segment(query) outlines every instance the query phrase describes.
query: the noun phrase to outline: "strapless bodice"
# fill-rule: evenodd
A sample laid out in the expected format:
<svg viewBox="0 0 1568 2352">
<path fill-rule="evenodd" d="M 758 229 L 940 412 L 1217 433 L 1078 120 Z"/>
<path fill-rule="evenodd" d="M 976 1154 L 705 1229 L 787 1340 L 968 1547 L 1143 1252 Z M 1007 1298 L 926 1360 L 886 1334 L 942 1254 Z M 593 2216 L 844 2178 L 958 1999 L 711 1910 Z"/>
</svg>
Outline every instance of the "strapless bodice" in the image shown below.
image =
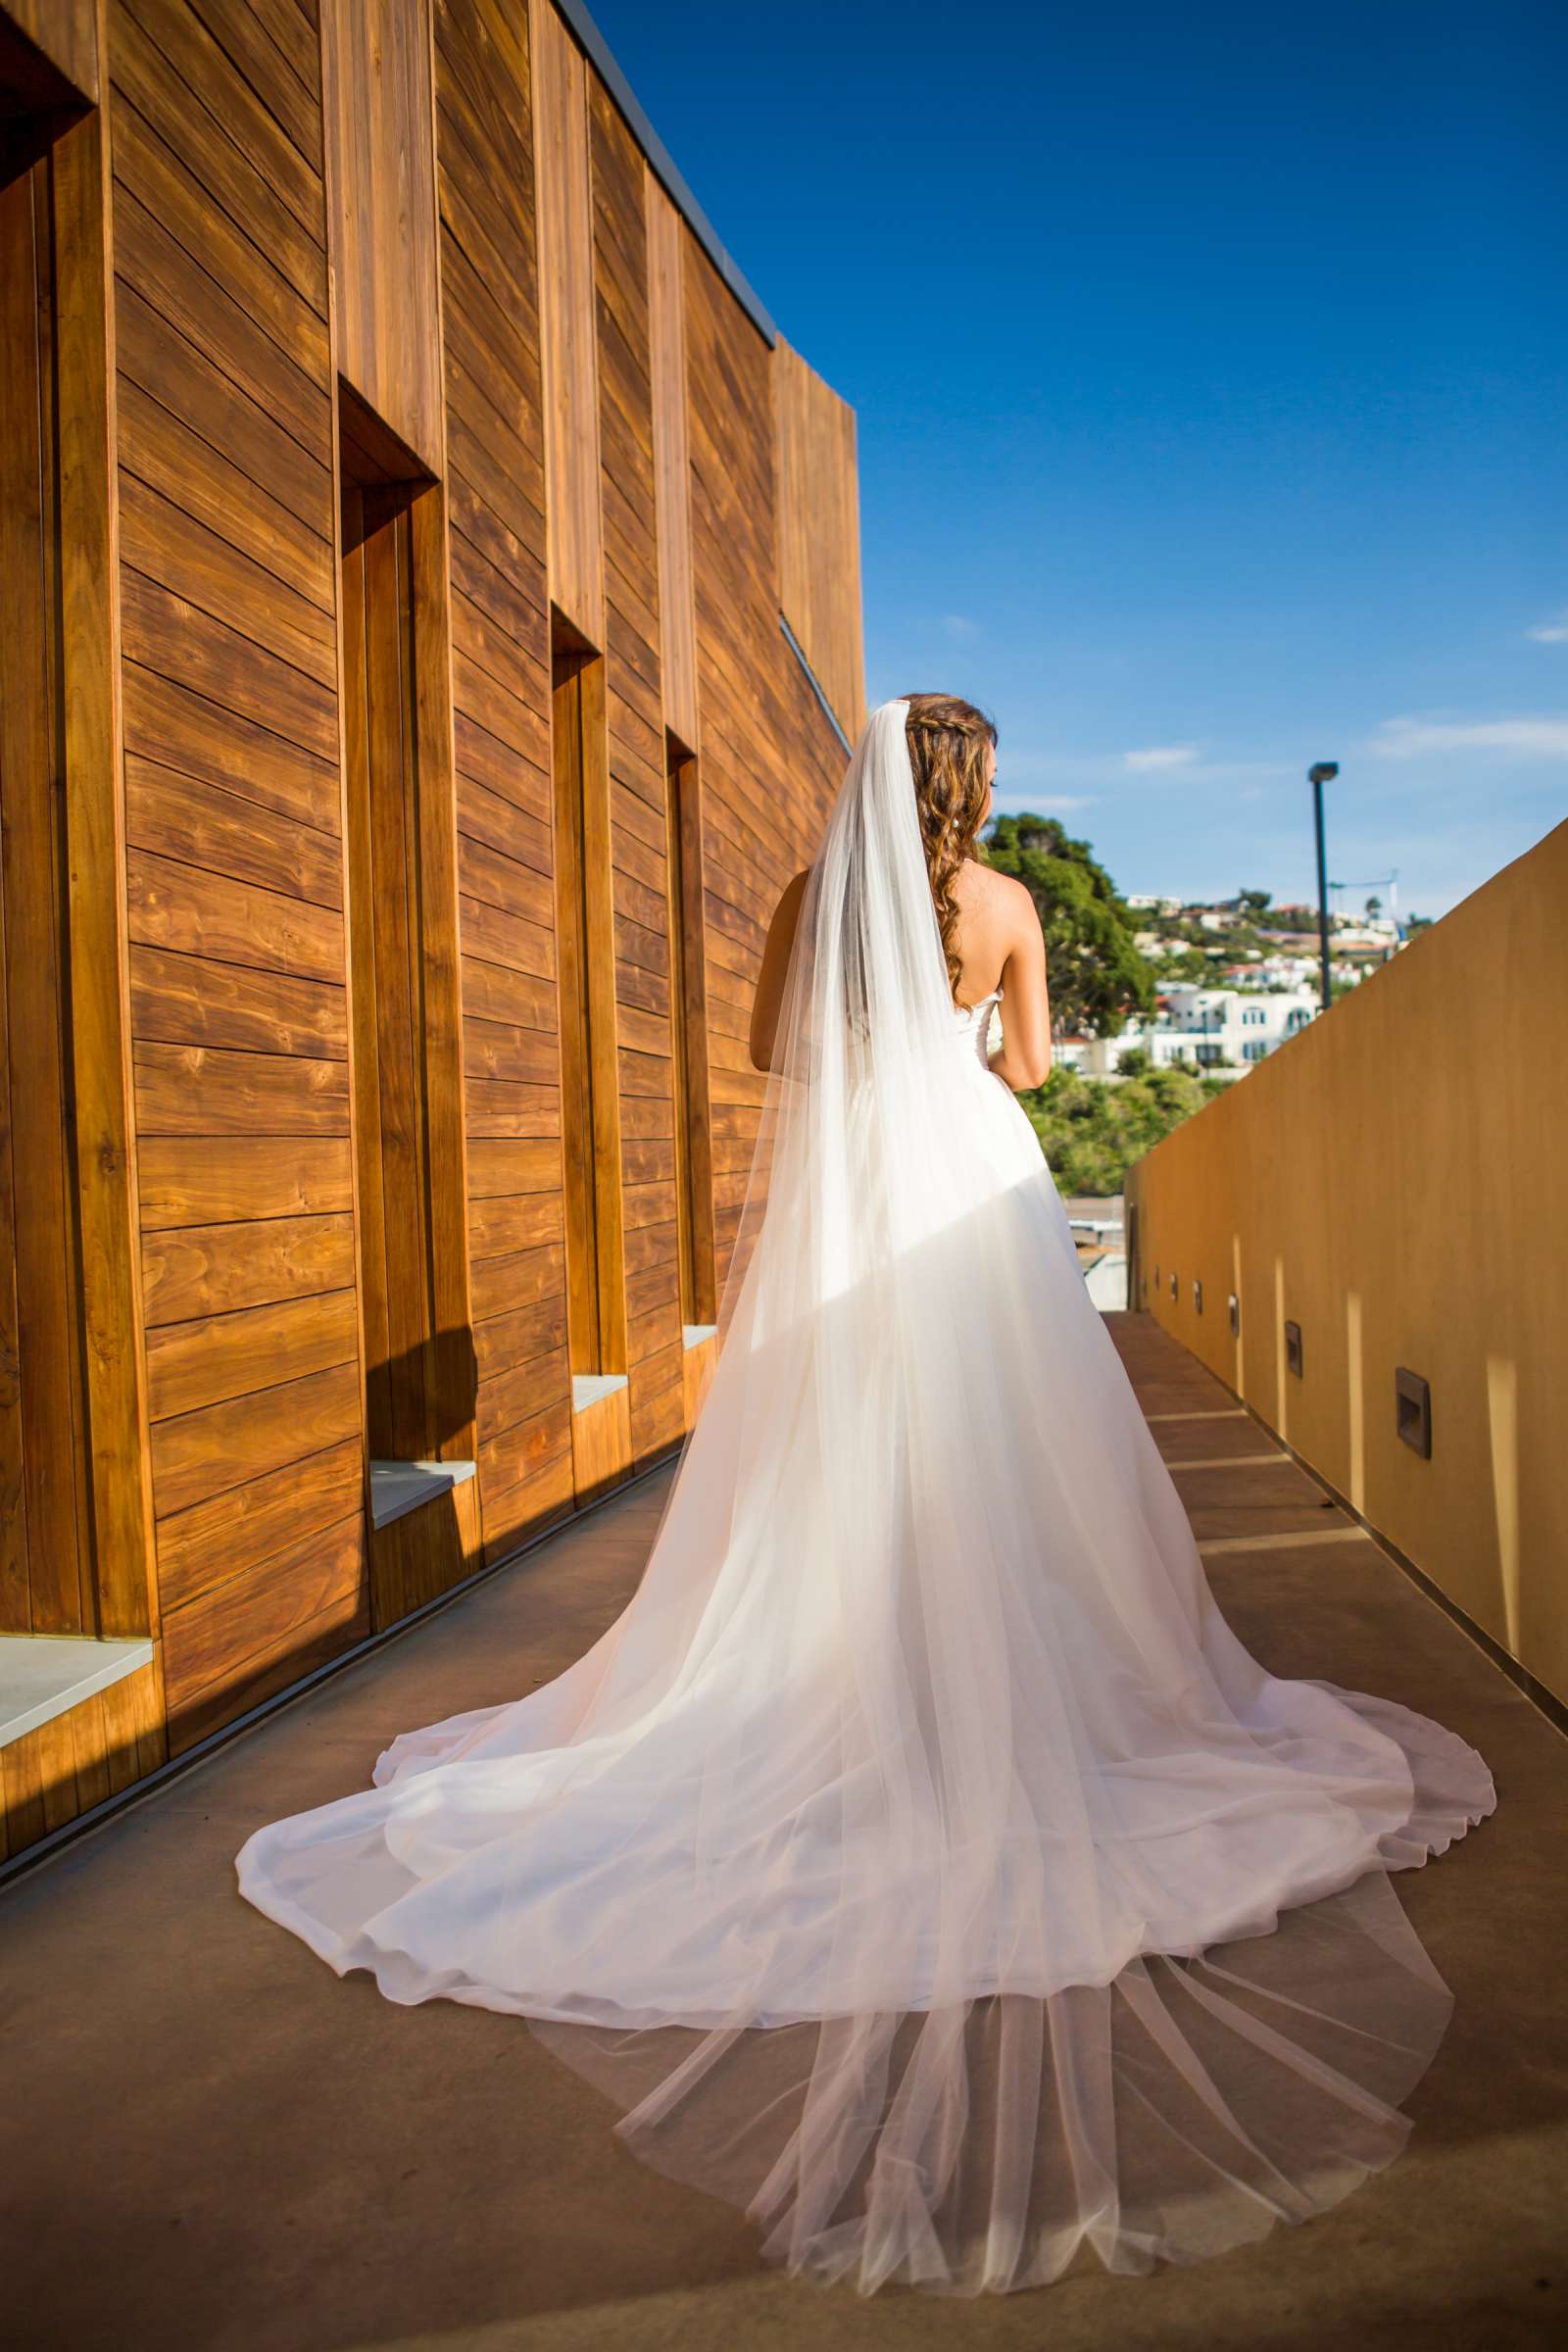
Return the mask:
<svg viewBox="0 0 1568 2352">
<path fill-rule="evenodd" d="M 990 1019 L 1000 1000 L 1001 991 L 995 989 L 971 1007 L 954 1006 L 955 1037 L 957 1041 L 968 1046 L 982 1065 L 988 1064 Z"/>
</svg>

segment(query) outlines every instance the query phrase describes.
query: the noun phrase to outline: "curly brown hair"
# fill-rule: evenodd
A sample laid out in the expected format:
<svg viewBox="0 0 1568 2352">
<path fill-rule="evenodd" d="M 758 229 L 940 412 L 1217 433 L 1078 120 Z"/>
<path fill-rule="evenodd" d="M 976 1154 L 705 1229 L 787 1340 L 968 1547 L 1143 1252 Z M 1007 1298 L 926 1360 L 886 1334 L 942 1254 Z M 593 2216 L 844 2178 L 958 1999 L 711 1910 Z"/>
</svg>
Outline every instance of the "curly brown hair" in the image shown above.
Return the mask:
<svg viewBox="0 0 1568 2352">
<path fill-rule="evenodd" d="M 972 849 L 988 806 L 986 747 L 998 744 L 997 725 L 972 704 L 948 694 L 920 693 L 901 698 L 909 705 L 906 727 L 923 847 L 950 982 L 956 1002 L 961 964 L 954 946 L 958 910 L 953 885 L 959 867 Z"/>
</svg>

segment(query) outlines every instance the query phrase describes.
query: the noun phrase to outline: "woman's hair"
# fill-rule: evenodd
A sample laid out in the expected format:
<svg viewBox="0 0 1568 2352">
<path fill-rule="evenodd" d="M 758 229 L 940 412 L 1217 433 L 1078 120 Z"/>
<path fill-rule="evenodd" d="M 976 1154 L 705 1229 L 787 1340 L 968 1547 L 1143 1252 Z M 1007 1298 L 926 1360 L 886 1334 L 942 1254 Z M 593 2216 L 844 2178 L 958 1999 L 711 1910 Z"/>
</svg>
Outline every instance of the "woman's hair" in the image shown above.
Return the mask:
<svg viewBox="0 0 1568 2352">
<path fill-rule="evenodd" d="M 906 729 L 924 853 L 952 992 L 956 995 L 961 967 L 954 945 L 958 909 L 953 886 L 959 866 L 971 851 L 987 807 L 986 748 L 998 743 L 995 723 L 973 705 L 952 695 L 926 693 L 905 696 L 908 709 Z"/>
</svg>

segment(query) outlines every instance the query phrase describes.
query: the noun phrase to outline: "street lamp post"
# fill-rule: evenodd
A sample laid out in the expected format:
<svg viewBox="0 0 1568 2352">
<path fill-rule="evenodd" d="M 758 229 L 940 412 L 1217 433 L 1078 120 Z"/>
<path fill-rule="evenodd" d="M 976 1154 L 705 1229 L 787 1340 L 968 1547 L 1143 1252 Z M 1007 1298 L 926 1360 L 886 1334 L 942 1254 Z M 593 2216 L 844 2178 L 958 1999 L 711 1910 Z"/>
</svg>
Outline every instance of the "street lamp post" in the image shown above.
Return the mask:
<svg viewBox="0 0 1568 2352">
<path fill-rule="evenodd" d="M 1323 796 L 1323 785 L 1339 775 L 1338 762 L 1324 761 L 1314 763 L 1308 772 L 1313 791 L 1318 883 L 1321 1008 L 1326 1012 L 1331 1004 L 1328 894 Z"/>
</svg>

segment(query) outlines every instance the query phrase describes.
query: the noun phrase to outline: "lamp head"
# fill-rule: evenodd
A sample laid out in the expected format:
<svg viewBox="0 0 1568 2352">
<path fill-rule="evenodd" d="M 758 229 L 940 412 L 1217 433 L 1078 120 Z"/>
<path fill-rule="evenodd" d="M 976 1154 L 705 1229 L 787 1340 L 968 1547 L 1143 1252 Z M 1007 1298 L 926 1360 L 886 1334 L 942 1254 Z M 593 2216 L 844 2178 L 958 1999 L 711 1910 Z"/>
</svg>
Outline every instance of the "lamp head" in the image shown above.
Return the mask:
<svg viewBox="0 0 1568 2352">
<path fill-rule="evenodd" d="M 1314 763 L 1308 772 L 1308 780 L 1315 785 L 1324 784 L 1336 778 L 1340 771 L 1338 762 L 1325 761 Z"/>
</svg>

